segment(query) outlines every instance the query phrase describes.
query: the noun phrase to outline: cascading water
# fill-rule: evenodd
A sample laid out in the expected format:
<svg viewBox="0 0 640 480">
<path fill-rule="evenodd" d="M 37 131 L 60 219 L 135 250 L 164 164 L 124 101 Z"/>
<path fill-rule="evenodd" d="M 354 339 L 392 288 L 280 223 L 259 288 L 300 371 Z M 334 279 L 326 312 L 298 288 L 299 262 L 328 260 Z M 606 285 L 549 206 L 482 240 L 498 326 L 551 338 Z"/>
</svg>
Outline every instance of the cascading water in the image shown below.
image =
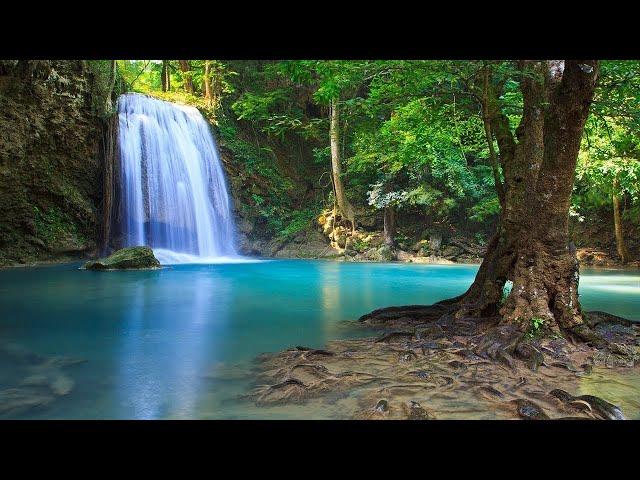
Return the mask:
<svg viewBox="0 0 640 480">
<path fill-rule="evenodd" d="M 238 259 L 234 241 L 234 225 L 227 188 L 213 135 L 207 122 L 196 108 L 171 103 L 139 94 L 128 93 L 120 96 L 118 102 L 120 167 L 121 177 L 121 201 L 123 208 L 123 233 L 125 246 L 146 245 L 151 247 L 161 263 L 168 264 L 177 263 L 210 262 Z"/>
</svg>

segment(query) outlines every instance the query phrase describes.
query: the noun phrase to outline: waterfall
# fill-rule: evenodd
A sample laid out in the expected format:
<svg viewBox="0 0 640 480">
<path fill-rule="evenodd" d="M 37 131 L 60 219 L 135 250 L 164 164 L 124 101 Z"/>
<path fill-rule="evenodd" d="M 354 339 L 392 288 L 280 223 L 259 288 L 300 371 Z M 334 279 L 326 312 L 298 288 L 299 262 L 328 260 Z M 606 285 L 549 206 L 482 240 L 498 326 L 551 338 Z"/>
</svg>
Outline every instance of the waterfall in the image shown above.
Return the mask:
<svg viewBox="0 0 640 480">
<path fill-rule="evenodd" d="M 124 244 L 128 246 L 146 245 L 151 247 L 161 263 L 213 262 L 237 257 L 233 218 L 225 179 L 214 138 L 208 123 L 196 108 L 171 103 L 139 94 L 127 93 L 118 98 L 120 170 L 121 180 L 122 229 Z"/>
</svg>

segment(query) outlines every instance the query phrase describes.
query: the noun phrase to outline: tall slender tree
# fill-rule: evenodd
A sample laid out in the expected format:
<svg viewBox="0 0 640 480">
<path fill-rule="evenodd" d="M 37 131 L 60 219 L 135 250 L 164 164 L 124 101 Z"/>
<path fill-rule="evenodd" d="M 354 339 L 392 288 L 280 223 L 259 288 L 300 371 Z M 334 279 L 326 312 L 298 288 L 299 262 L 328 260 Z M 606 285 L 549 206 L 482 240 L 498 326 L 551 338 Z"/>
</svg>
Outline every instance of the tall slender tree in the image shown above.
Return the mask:
<svg viewBox="0 0 640 480">
<path fill-rule="evenodd" d="M 171 87 L 170 69 L 169 60 L 162 60 L 161 80 L 162 86 L 162 91 L 165 92 L 170 91 Z"/>
<path fill-rule="evenodd" d="M 332 174 L 335 196 L 339 211 L 350 223 L 353 233 L 355 230 L 355 216 L 353 208 L 346 196 L 342 178 L 342 171 L 340 151 L 340 147 L 339 108 L 338 99 L 334 97 L 331 101 L 330 112 L 330 140 L 331 158 Z"/>
<path fill-rule="evenodd" d="M 613 178 L 612 189 L 612 198 L 614 221 L 614 227 L 617 251 L 623 265 L 627 263 L 631 260 L 631 255 L 625 241 L 623 224 L 622 219 L 622 212 L 620 194 L 619 180 L 617 176 Z"/>
<path fill-rule="evenodd" d="M 211 61 L 206 59 L 204 64 L 203 85 L 203 89 L 204 95 L 206 102 L 209 106 L 213 105 L 212 85 L 211 74 Z"/>
</svg>

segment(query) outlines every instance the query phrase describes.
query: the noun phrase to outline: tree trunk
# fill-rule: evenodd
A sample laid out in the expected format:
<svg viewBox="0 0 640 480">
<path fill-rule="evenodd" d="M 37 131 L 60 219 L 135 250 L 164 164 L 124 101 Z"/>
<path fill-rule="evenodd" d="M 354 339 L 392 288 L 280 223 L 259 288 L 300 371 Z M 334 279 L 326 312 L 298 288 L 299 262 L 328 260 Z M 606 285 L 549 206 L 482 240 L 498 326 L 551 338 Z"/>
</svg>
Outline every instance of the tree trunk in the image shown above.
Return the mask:
<svg viewBox="0 0 640 480">
<path fill-rule="evenodd" d="M 483 67 L 483 89 L 481 99 L 483 125 L 487 142 L 494 180 L 495 189 L 501 206 L 504 206 L 504 188 L 501 179 L 499 161 L 494 146 L 494 137 L 492 129 L 492 122 L 495 122 L 494 118 L 496 114 L 495 110 L 497 106 L 492 100 L 495 98 L 495 93 L 491 92 L 491 71 L 489 66 Z"/>
<path fill-rule="evenodd" d="M 521 62 L 520 67 L 524 74 L 521 83 L 523 98 L 523 115 L 515 137 L 500 125 L 493 128 L 499 145 L 504 174 L 504 204 L 497 232 L 489 243 L 487 252 L 473 284 L 460 300 L 457 317 L 484 317 L 499 316 L 502 322 L 516 325 L 521 331 L 526 331 L 534 318 L 542 319 L 550 331 L 572 330 L 576 335 L 583 325 L 577 290 L 579 274 L 575 252 L 568 240 L 568 213 L 580 141 L 597 80 L 598 62 L 593 60 L 577 61 Z M 511 292 L 503 303 L 503 288 L 507 280 L 514 282 Z"/>
<path fill-rule="evenodd" d="M 335 195 L 339 210 L 341 215 L 351 222 L 352 232 L 355 232 L 355 221 L 353 208 L 345 196 L 344 188 L 341 176 L 342 175 L 339 142 L 339 108 L 337 103 L 337 99 L 332 99 L 331 104 L 330 131 L 331 155 L 332 173 Z"/>
<path fill-rule="evenodd" d="M 170 91 L 170 78 L 169 61 L 167 60 L 163 60 L 162 63 L 162 73 L 161 71 L 162 79 L 162 91 L 165 92 Z"/>
<path fill-rule="evenodd" d="M 384 208 L 384 243 L 390 247 L 395 247 L 396 223 L 395 212 L 393 206 L 388 206 Z"/>
<path fill-rule="evenodd" d="M 108 114 L 112 113 L 113 106 L 112 97 L 115 86 L 115 84 L 117 73 L 117 67 L 116 60 L 111 60 L 110 69 L 109 82 L 109 86 L 108 91 L 105 97 L 105 113 Z"/>
<path fill-rule="evenodd" d="M 185 60 L 178 60 L 180 68 L 183 75 L 183 83 L 185 91 L 190 94 L 194 94 L 194 89 L 191 69 L 190 66 L 189 61 Z"/>
<path fill-rule="evenodd" d="M 617 251 L 623 265 L 630 261 L 630 253 L 624 239 L 624 233 L 622 221 L 620 199 L 618 191 L 619 185 L 618 177 L 615 177 L 613 183 L 612 200 L 613 204 L 614 222 L 614 226 Z"/>
<path fill-rule="evenodd" d="M 211 82 L 211 60 L 205 60 L 205 66 L 203 78 L 203 86 L 204 96 L 207 103 L 210 107 L 213 103 L 212 89 Z"/>
</svg>

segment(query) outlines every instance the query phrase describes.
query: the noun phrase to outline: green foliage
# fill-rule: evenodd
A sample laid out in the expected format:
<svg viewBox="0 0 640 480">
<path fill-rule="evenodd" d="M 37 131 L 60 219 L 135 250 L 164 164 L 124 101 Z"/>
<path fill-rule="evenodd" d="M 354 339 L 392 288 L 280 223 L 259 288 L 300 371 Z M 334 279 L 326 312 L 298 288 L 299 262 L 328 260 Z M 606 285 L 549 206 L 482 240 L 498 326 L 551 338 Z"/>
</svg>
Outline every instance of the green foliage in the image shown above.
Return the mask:
<svg viewBox="0 0 640 480">
<path fill-rule="evenodd" d="M 585 126 L 585 131 L 579 156 L 572 200 L 571 214 L 581 220 L 593 212 L 603 207 L 610 208 L 612 204 L 612 195 L 618 196 L 626 207 L 626 219 L 635 223 L 640 223 L 637 216 L 632 214 L 640 205 L 640 137 L 638 133 L 640 125 L 640 91 L 636 79 L 640 71 L 640 61 L 604 61 L 601 68 L 601 79 L 591 113 Z"/>
<path fill-rule="evenodd" d="M 443 104 L 432 97 L 421 97 L 409 101 L 392 112 L 391 117 L 380 123 L 379 127 L 356 135 L 354 143 L 355 154 L 348 159 L 348 174 L 355 175 L 373 171 L 378 172 L 368 191 L 369 203 L 379 209 L 391 204 L 397 207 L 412 207 L 439 221 L 447 219 L 457 209 L 473 208 L 474 202 L 491 202 L 495 197 L 492 184 L 488 181 L 492 175 L 490 169 L 479 162 L 470 165 L 469 159 L 486 157 L 482 126 L 478 118 L 467 115 L 453 104 Z M 496 211 L 485 208 L 484 215 L 481 219 L 478 212 L 468 212 L 467 217 L 483 220 Z"/>
<path fill-rule="evenodd" d="M 305 228 L 307 220 L 323 208 L 322 200 L 331 202 L 329 130 L 329 105 L 336 101 L 340 111 L 340 148 L 343 164 L 343 180 L 347 195 L 356 208 L 380 210 L 389 205 L 406 215 L 421 218 L 426 226 L 464 225 L 474 232 L 494 223 L 500 212 L 478 98 L 483 69 L 491 67 L 491 86 L 499 92 L 498 105 L 507 115 L 513 134 L 521 119 L 523 100 L 519 82 L 534 72 L 520 71 L 515 61 L 387 60 L 189 61 L 190 72 L 182 72 L 176 60 L 168 61 L 171 89 L 162 93 L 162 60 L 118 61 L 118 74 L 126 88 L 168 100 L 196 105 L 218 128 L 218 136 L 240 164 L 246 207 L 263 221 L 265 231 L 288 238 Z M 601 79 L 587 124 L 577 170 L 571 213 L 579 218 L 610 204 L 613 192 L 622 198 L 627 221 L 638 222 L 640 207 L 640 92 L 636 81 L 640 74 L 640 61 L 602 61 Z M 205 66 L 209 64 L 220 101 L 213 105 L 204 99 Z M 302 201 L 294 200 L 303 181 L 317 190 Z M 194 94 L 185 93 L 183 86 L 189 76 L 194 83 Z M 283 163 L 282 151 L 297 152 Z M 303 179 L 293 177 L 292 171 L 303 171 Z M 96 62 L 96 69 L 107 65 Z"/>
<path fill-rule="evenodd" d="M 538 317 L 533 317 L 530 322 L 530 326 L 526 334 L 527 338 L 534 338 L 541 335 L 545 323 L 545 319 Z"/>
<path fill-rule="evenodd" d="M 307 208 L 300 210 L 296 210 L 287 215 L 287 219 L 282 223 L 286 223 L 286 225 L 279 233 L 279 237 L 288 240 L 294 237 L 300 232 L 307 230 L 311 226 L 317 215 L 318 210 L 313 208 Z"/>
<path fill-rule="evenodd" d="M 34 217 L 36 236 L 42 240 L 47 244 L 51 244 L 61 240 L 66 236 L 70 235 L 82 242 L 85 241 L 84 237 L 79 233 L 77 224 L 66 214 L 56 207 L 51 207 L 43 211 L 34 205 Z"/>
<path fill-rule="evenodd" d="M 105 117 L 113 113 L 113 102 L 122 91 L 122 79 L 117 68 L 114 68 L 113 60 L 88 60 L 87 65 L 92 81 L 91 90 L 92 96 L 91 98 L 93 111 L 99 115 Z"/>
<path fill-rule="evenodd" d="M 478 223 L 483 223 L 492 218 L 495 218 L 500 212 L 500 204 L 497 196 L 493 195 L 485 197 L 469 208 L 468 213 L 470 214 L 468 218 Z"/>
<path fill-rule="evenodd" d="M 360 237 L 356 237 L 353 244 L 353 249 L 361 253 L 369 249 L 370 245 L 366 240 Z"/>
</svg>

